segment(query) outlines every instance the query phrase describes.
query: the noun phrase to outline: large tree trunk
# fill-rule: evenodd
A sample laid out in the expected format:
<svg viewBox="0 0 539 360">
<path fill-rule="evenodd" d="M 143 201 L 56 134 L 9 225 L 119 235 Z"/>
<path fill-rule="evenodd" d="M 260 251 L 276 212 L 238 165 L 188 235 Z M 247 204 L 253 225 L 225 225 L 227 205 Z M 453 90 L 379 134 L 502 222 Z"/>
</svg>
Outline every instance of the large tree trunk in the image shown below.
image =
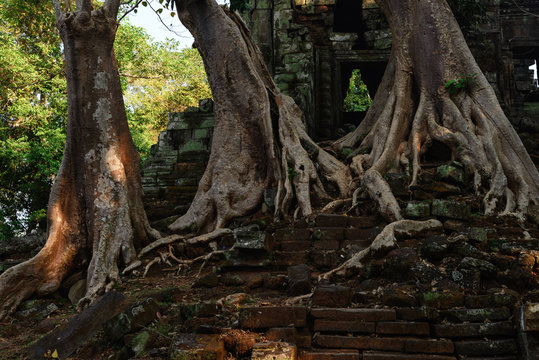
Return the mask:
<svg viewBox="0 0 539 360">
<path fill-rule="evenodd" d="M 169 227 L 175 231 L 206 231 L 225 226 L 232 218 L 249 214 L 261 207 L 264 189 L 277 188 L 277 195 L 275 200 L 276 214 L 287 214 L 293 210 L 296 215 L 309 215 L 312 211 L 312 199 L 319 203 L 330 200 L 324 185 L 332 184 L 337 195 L 348 195 L 351 179 L 348 168 L 316 145 L 306 134 L 301 118 L 301 112 L 290 97 L 283 95 L 275 85 L 256 46 L 252 43 L 248 30 L 237 15 L 225 12 L 214 0 L 178 0 L 176 4 L 181 20 L 193 35 L 203 59 L 215 102 L 215 126 L 210 159 L 193 202 L 187 213 Z"/>
<path fill-rule="evenodd" d="M 20 302 L 34 293 L 41 295 L 53 292 L 59 287 L 63 278 L 75 267 L 87 267 L 87 291 L 83 303 L 91 301 L 119 280 L 118 261 L 120 254 L 124 263 L 128 263 L 136 256 L 134 242 L 147 243 L 150 237 L 159 236 L 149 226 L 143 207 L 140 181 L 139 158 L 128 128 L 118 71 L 113 51 L 113 45 L 117 24 L 116 19 L 119 1 L 107 1 L 102 8 L 93 11 L 90 0 L 77 1 L 77 11 L 64 13 L 55 1 L 57 23 L 64 45 L 68 91 L 68 119 L 66 143 L 63 160 L 49 199 L 48 214 L 48 239 L 44 247 L 35 257 L 8 270 L 0 278 L 0 319 L 12 312 Z"/>
<path fill-rule="evenodd" d="M 362 179 L 370 194 L 377 199 L 388 218 L 398 220 L 401 216 L 394 197 L 383 188 L 388 189 L 381 175 L 397 164 L 403 171 L 411 161 L 412 168 L 411 185 L 415 184 L 420 170 L 419 157 L 428 150 L 430 143 L 434 140 L 444 143 L 450 148 L 454 159 L 462 161 L 473 174 L 476 193 L 484 195 L 484 210 L 486 214 L 502 212 L 521 216 L 527 212 L 530 202 L 537 203 L 539 199 L 539 174 L 519 138 L 501 109 L 492 89 L 476 63 L 445 0 L 377 0 L 389 22 L 393 33 L 393 48 L 387 68 L 372 105 L 364 120 L 357 129 L 334 144 L 336 150 L 347 148 L 356 149 L 356 154 L 363 153 L 353 157 L 351 167 Z M 448 81 L 469 77 L 477 74 L 474 81 L 468 81 L 468 87 L 452 94 L 444 86 Z"/>
</svg>

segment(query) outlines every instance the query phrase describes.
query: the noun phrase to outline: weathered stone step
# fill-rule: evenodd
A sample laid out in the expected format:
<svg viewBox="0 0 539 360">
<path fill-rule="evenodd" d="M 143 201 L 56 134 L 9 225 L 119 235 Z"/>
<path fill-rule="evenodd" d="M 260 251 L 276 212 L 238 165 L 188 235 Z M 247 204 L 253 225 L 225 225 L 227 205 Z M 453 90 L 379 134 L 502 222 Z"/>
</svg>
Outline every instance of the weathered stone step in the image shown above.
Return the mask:
<svg viewBox="0 0 539 360">
<path fill-rule="evenodd" d="M 344 321 L 363 321 L 367 322 L 380 321 L 396 321 L 396 313 L 394 309 L 380 309 L 358 308 L 354 309 L 344 308 L 312 308 L 310 314 L 314 319 L 326 319 Z"/>
<path fill-rule="evenodd" d="M 239 324 L 241 328 L 255 329 L 259 329 L 277 327 L 288 327 L 286 326 L 303 327 L 306 325 L 307 313 L 307 309 L 304 307 L 294 307 L 257 307 L 241 308 L 239 316 Z"/>
<path fill-rule="evenodd" d="M 512 322 L 507 321 L 503 322 L 483 323 L 446 324 L 433 325 L 433 332 L 437 337 L 452 338 L 474 337 L 487 336 L 510 336 L 515 334 L 515 330 Z"/>
<path fill-rule="evenodd" d="M 508 307 L 501 307 L 499 308 L 489 308 L 467 309 L 455 309 L 440 311 L 440 317 L 441 317 L 453 322 L 484 322 L 485 320 L 492 321 L 496 321 L 505 320 L 509 319 L 512 315 Z"/>
<path fill-rule="evenodd" d="M 344 321 L 324 319 L 315 319 L 313 330 L 323 332 L 335 332 L 358 333 L 374 333 L 376 325 L 374 322 L 354 321 Z"/>
<path fill-rule="evenodd" d="M 288 343 L 282 342 L 264 342 L 254 344 L 252 351 L 251 360 L 297 360 L 297 349 L 296 345 Z"/>
<path fill-rule="evenodd" d="M 367 350 L 377 350 L 392 351 L 416 353 L 417 352 L 435 354 L 452 354 L 454 350 L 453 342 L 449 340 L 425 339 L 398 337 L 380 337 L 360 336 L 356 337 L 333 335 L 323 335 L 317 334 L 314 338 L 314 345 L 323 348 L 337 348 Z"/>
<path fill-rule="evenodd" d="M 436 355 L 428 354 L 405 354 L 401 353 L 379 352 L 374 352 L 368 351 L 363 353 L 362 360 L 456 360 L 455 356 Z"/>
<path fill-rule="evenodd" d="M 341 349 L 339 350 L 314 350 L 304 351 L 300 353 L 299 359 L 302 360 L 360 360 L 359 350 L 345 350 Z"/>
<path fill-rule="evenodd" d="M 212 334 L 208 335 L 202 334 L 198 335 L 194 334 L 177 334 L 174 339 L 171 346 L 169 355 L 171 359 L 183 359 L 187 360 L 206 359 L 223 360 L 226 354 L 226 352 L 223 341 L 219 335 Z"/>
<path fill-rule="evenodd" d="M 517 342 L 513 339 L 504 339 L 502 340 L 472 340 L 455 342 L 455 353 L 459 355 L 477 356 L 481 356 L 485 357 L 499 355 L 510 355 L 517 354 Z"/>
<path fill-rule="evenodd" d="M 380 334 L 389 335 L 430 335 L 430 328 L 429 323 L 425 322 L 380 322 L 376 324 L 376 333 Z"/>
</svg>

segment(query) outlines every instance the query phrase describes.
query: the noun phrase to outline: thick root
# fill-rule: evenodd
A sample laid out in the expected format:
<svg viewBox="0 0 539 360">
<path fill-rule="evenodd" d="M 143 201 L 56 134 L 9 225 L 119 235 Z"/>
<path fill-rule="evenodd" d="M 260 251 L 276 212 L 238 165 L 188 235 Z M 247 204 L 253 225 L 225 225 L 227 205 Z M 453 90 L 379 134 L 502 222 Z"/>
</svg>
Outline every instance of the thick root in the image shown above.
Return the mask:
<svg viewBox="0 0 539 360">
<path fill-rule="evenodd" d="M 397 241 L 397 237 L 404 236 L 414 236 L 429 231 L 440 231 L 443 227 L 442 222 L 432 219 L 425 221 L 403 220 L 396 221 L 388 224 L 374 240 L 370 246 L 358 252 L 345 262 L 336 268 L 319 276 L 318 280 L 329 280 L 334 276 L 348 276 L 348 274 L 357 274 L 365 265 L 365 260 L 375 254 L 379 255 L 392 249 L 398 246 Z"/>
</svg>

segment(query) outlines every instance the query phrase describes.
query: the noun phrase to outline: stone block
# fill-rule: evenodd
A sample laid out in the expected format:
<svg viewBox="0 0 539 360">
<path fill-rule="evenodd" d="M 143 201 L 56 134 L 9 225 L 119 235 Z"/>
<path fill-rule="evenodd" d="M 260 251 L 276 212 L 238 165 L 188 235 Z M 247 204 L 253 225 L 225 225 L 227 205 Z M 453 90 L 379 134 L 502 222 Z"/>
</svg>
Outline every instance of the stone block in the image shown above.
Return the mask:
<svg viewBox="0 0 539 360">
<path fill-rule="evenodd" d="M 460 220 L 466 220 L 470 218 L 471 214 L 471 207 L 467 204 L 461 202 L 446 200 L 435 199 L 432 204 L 432 215 L 438 216 Z"/>
<path fill-rule="evenodd" d="M 388 287 L 383 289 L 382 297 L 384 305 L 389 306 L 413 306 L 417 305 L 417 300 L 415 296 L 413 291 L 411 291 L 405 287 L 394 286 L 396 287 Z"/>
<path fill-rule="evenodd" d="M 251 360 L 297 360 L 297 347 L 293 344 L 282 342 L 265 342 L 263 343 L 256 343 L 253 348 L 251 358 Z"/>
<path fill-rule="evenodd" d="M 340 247 L 340 241 L 338 240 L 315 240 L 313 244 L 313 248 L 320 250 L 338 250 Z"/>
<path fill-rule="evenodd" d="M 345 234 L 344 232 L 345 239 L 350 240 L 359 240 L 368 241 L 370 244 L 382 230 L 380 226 L 375 228 L 370 228 L 366 229 L 356 228 L 345 229 Z"/>
<path fill-rule="evenodd" d="M 376 331 L 378 334 L 391 335 L 415 335 L 419 336 L 424 335 L 430 335 L 430 327 L 428 322 L 378 322 L 376 325 Z"/>
<path fill-rule="evenodd" d="M 292 266 L 287 268 L 288 276 L 288 294 L 291 296 L 295 296 L 307 294 L 311 292 L 311 278 L 310 271 L 307 265 L 303 264 Z"/>
<path fill-rule="evenodd" d="M 308 252 L 304 251 L 273 251 L 273 264 L 276 266 L 284 266 L 288 267 L 289 266 L 298 265 L 306 262 L 307 260 Z"/>
<path fill-rule="evenodd" d="M 159 310 L 159 306 L 152 297 L 145 300 L 134 305 L 124 312 L 118 315 L 113 319 L 104 324 L 103 329 L 108 339 L 114 340 L 118 340 L 126 334 L 140 330 L 156 318 L 156 314 Z"/>
<path fill-rule="evenodd" d="M 350 228 L 351 227 L 362 229 L 374 228 L 375 227 L 380 223 L 380 219 L 376 216 L 362 216 L 360 217 L 348 217 L 347 220 L 348 220 L 347 224 Z"/>
<path fill-rule="evenodd" d="M 411 354 L 395 353 L 385 352 L 365 351 L 362 358 L 364 360 L 456 360 L 455 356 L 436 355 L 430 354 Z"/>
<path fill-rule="evenodd" d="M 145 354 L 149 349 L 152 345 L 155 339 L 156 335 L 149 331 L 142 331 L 135 335 L 128 341 L 126 341 L 127 344 L 131 349 L 135 355 L 140 356 Z"/>
<path fill-rule="evenodd" d="M 196 302 L 194 303 L 181 303 L 180 307 L 180 311 L 182 319 L 186 320 L 195 317 L 211 317 L 216 315 L 219 311 L 219 307 L 216 303 L 212 302 Z"/>
<path fill-rule="evenodd" d="M 440 313 L 440 317 L 447 320 L 454 322 L 481 322 L 488 321 L 490 322 L 495 321 L 506 320 L 511 317 L 511 311 L 506 307 L 502 307 L 500 308 L 490 308 L 468 309 L 454 309 L 442 311 Z"/>
<path fill-rule="evenodd" d="M 285 327 L 289 326 L 298 327 L 302 327 L 306 325 L 307 311 L 305 307 L 254 307 L 252 308 L 244 308 L 240 309 L 239 322 L 240 327 L 251 329 L 259 329 L 277 327 Z"/>
<path fill-rule="evenodd" d="M 348 221 L 348 217 L 346 216 L 334 214 L 319 214 L 315 219 L 315 223 L 317 227 L 322 228 L 334 228 L 341 227 L 343 228 L 347 226 Z"/>
<path fill-rule="evenodd" d="M 351 290 L 349 287 L 337 285 L 320 285 L 314 292 L 311 300 L 312 300 L 313 305 L 317 306 L 336 307 L 346 307 L 350 305 L 351 301 Z"/>
<path fill-rule="evenodd" d="M 323 228 L 317 227 L 319 228 L 314 228 L 313 234 L 312 236 L 315 241 L 335 241 L 339 242 L 343 240 L 344 236 L 344 229 L 342 228 Z"/>
<path fill-rule="evenodd" d="M 423 305 L 439 309 L 449 309 L 449 308 L 462 306 L 464 303 L 464 294 L 460 292 L 456 291 L 449 291 L 447 292 L 426 292 L 421 294 L 420 300 Z"/>
<path fill-rule="evenodd" d="M 48 300 L 42 299 L 36 299 L 34 300 L 28 300 L 24 302 L 19 306 L 19 310 L 14 315 L 15 318 L 22 319 L 30 319 L 39 320 L 45 318 L 54 313 L 59 309 L 57 305 L 53 303 Z"/>
<path fill-rule="evenodd" d="M 539 303 L 527 303 L 522 306 L 523 318 L 523 327 L 524 331 L 539 331 Z"/>
<path fill-rule="evenodd" d="M 193 133 L 193 138 L 196 140 L 208 138 L 209 134 L 209 133 L 208 129 L 195 129 Z"/>
<path fill-rule="evenodd" d="M 177 334 L 174 338 L 170 348 L 169 359 L 174 360 L 200 360 L 204 359 L 219 360 L 224 360 L 226 353 L 223 340 L 221 339 L 220 335 L 214 334 Z"/>
<path fill-rule="evenodd" d="M 308 350 L 306 351 L 302 351 L 299 356 L 300 360 L 360 360 L 359 351 L 355 350 Z"/>
<path fill-rule="evenodd" d="M 450 338 L 476 337 L 495 336 L 511 336 L 515 334 L 515 330 L 512 322 L 508 321 L 504 322 L 476 323 L 450 324 L 443 324 L 433 325 L 433 332 L 437 337 Z"/>
<path fill-rule="evenodd" d="M 186 143 L 179 149 L 179 153 L 180 155 L 184 155 L 188 153 L 195 152 L 204 151 L 208 151 L 210 148 L 199 139 L 197 140 L 190 140 Z"/>
<path fill-rule="evenodd" d="M 409 202 L 408 202 L 404 211 L 406 217 L 411 218 L 422 218 L 430 216 L 430 203 L 425 201 L 411 201 Z"/>
<path fill-rule="evenodd" d="M 311 348 L 312 344 L 312 335 L 309 328 L 308 327 L 304 327 L 297 330 L 297 333 L 295 342 L 298 347 L 303 348 Z"/>
<path fill-rule="evenodd" d="M 278 244 L 276 244 L 276 248 L 283 251 L 306 251 L 310 249 L 312 244 L 312 240 L 300 240 L 296 241 L 284 241 Z"/>
<path fill-rule="evenodd" d="M 56 350 L 60 358 L 68 358 L 75 350 L 98 332 L 102 328 L 103 324 L 126 309 L 129 304 L 123 295 L 115 291 L 109 291 L 95 301 L 94 303 L 71 319 L 68 323 L 54 330 L 28 347 L 27 354 L 30 359 L 43 359 L 43 355 L 49 350 L 51 351 Z"/>
<path fill-rule="evenodd" d="M 396 320 L 396 311 L 393 309 L 369 309 L 365 308 L 361 309 L 342 309 L 320 308 L 311 308 L 310 315 L 315 319 L 327 319 L 345 321 L 362 321 L 366 322 L 385 321 L 392 321 Z"/>
<path fill-rule="evenodd" d="M 341 264 L 345 259 L 344 251 L 340 250 L 325 250 L 313 249 L 310 253 L 310 257 L 312 264 L 319 269 L 326 270 L 333 268 Z"/>
<path fill-rule="evenodd" d="M 455 352 L 457 355 L 480 356 L 489 356 L 504 355 L 517 354 L 518 350 L 516 341 L 512 339 L 505 339 L 501 340 L 477 340 L 459 341 L 454 343 L 455 347 Z"/>
<path fill-rule="evenodd" d="M 409 195 L 409 188 L 408 190 L 409 182 L 409 176 L 405 174 L 400 174 L 388 173 L 384 177 L 391 189 L 393 193 L 396 197 L 402 196 L 407 198 Z"/>
<path fill-rule="evenodd" d="M 406 307 L 402 308 L 396 308 L 397 317 L 399 320 L 414 321 L 425 320 L 430 318 L 428 308 L 424 307 Z"/>
<path fill-rule="evenodd" d="M 371 333 L 375 332 L 375 322 L 351 321 L 337 320 L 319 319 L 315 319 L 313 330 L 323 332 L 336 332 L 359 333 Z"/>
<path fill-rule="evenodd" d="M 414 353 L 444 354 L 452 354 L 454 351 L 454 346 L 453 342 L 449 340 L 419 339 L 406 339 L 405 344 L 405 352 Z"/>
<path fill-rule="evenodd" d="M 450 165 L 441 165 L 436 168 L 435 178 L 439 180 L 446 181 L 453 183 L 460 184 L 464 184 L 465 179 L 465 175 L 464 170 L 462 166 Z"/>
<path fill-rule="evenodd" d="M 244 228 L 238 228 L 234 230 L 235 248 L 241 250 L 261 251 L 265 252 L 266 248 L 266 235 L 264 231 L 259 231 L 251 230 Z"/>
<path fill-rule="evenodd" d="M 311 231 L 306 228 L 299 229 L 289 228 L 282 228 L 276 230 L 273 236 L 276 243 L 283 241 L 311 240 Z"/>
<path fill-rule="evenodd" d="M 276 341 L 281 342 L 279 341 L 290 343 L 295 343 L 296 341 L 297 332 L 296 328 L 292 327 L 279 327 L 277 328 L 271 328 L 267 330 L 265 334 L 265 338 L 270 341 Z"/>
<path fill-rule="evenodd" d="M 314 339 L 314 344 L 319 347 L 328 348 L 348 348 L 364 350 L 375 350 L 398 351 L 403 351 L 404 349 L 405 339 L 401 338 L 387 338 L 363 336 L 356 337 L 333 335 L 315 335 Z"/>
</svg>

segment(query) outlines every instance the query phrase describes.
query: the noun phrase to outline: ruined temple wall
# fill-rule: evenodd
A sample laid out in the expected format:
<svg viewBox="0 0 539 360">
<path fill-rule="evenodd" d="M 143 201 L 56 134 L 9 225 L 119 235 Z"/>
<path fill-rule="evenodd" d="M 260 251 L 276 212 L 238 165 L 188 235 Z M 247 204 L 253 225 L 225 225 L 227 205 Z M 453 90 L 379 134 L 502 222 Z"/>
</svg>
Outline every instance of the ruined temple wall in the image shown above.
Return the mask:
<svg viewBox="0 0 539 360">
<path fill-rule="evenodd" d="M 246 9 L 242 14 L 253 34 L 255 41 L 260 47 L 276 82 L 283 92 L 293 97 L 304 112 L 304 119 L 310 135 L 318 139 L 333 138 L 343 134 L 338 131 L 346 122 L 341 111 L 343 98 L 351 66 L 359 67 L 372 78 L 365 81 L 373 97 L 377 85 L 379 68 L 385 66 L 391 47 L 391 32 L 386 20 L 374 0 L 363 0 L 357 12 L 345 19 L 337 10 L 345 1 L 327 0 L 246 0 Z M 498 96 L 500 102 L 509 114 L 525 100 L 532 88 L 528 66 L 532 64 L 537 51 L 531 51 L 528 59 L 518 54 L 534 46 L 533 39 L 539 39 L 539 18 L 523 12 L 508 1 L 483 0 L 488 21 L 471 30 L 465 31 L 467 41 L 482 70 Z M 539 2 L 523 0 L 524 7 L 533 11 Z M 351 22 L 347 26 L 358 24 L 358 30 L 343 30 L 342 22 Z"/>
</svg>

